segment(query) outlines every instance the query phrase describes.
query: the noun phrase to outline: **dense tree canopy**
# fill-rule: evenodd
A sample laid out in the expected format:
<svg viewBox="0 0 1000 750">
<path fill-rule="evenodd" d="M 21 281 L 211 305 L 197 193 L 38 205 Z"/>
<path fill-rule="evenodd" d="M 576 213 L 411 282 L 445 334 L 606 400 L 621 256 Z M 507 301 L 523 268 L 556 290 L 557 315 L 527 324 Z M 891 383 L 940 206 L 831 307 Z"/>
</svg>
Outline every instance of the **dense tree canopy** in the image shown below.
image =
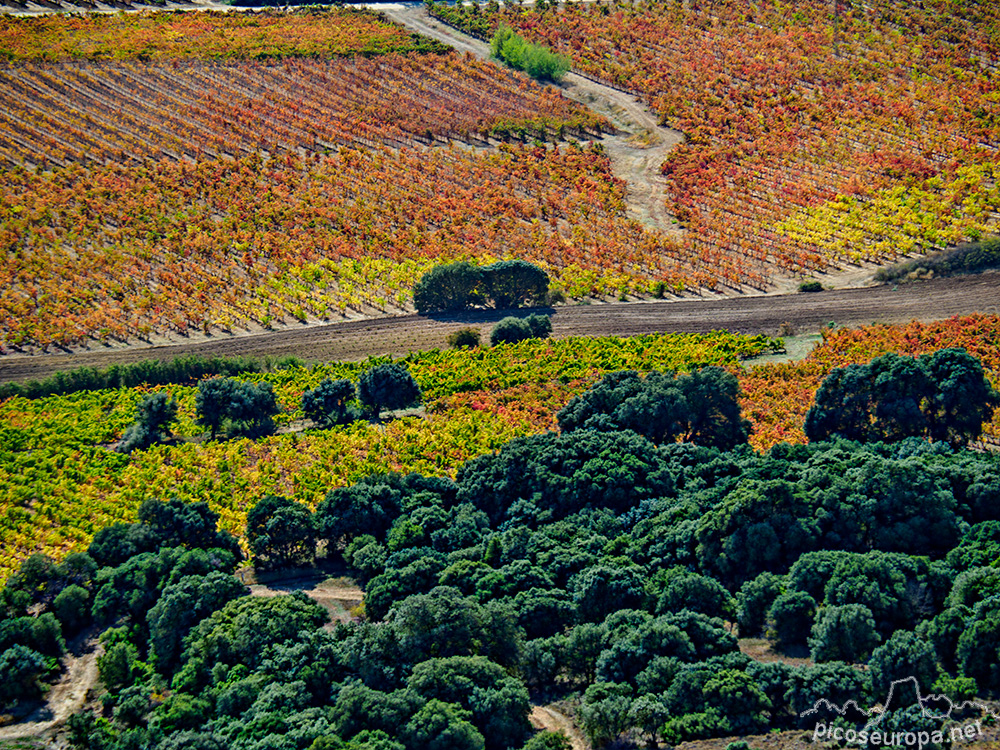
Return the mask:
<svg viewBox="0 0 1000 750">
<path fill-rule="evenodd" d="M 823 382 L 816 395 L 815 403 L 806 416 L 805 431 L 810 440 L 825 440 L 837 435 L 854 440 L 894 442 L 915 436 L 948 442 L 953 445 L 964 445 L 980 436 L 983 423 L 990 420 L 994 411 L 1000 404 L 1000 396 L 986 379 L 981 362 L 963 349 L 950 348 L 913 358 L 891 353 L 876 358 L 867 365 L 856 364 L 834 369 Z"/>
<path fill-rule="evenodd" d="M 680 375 L 654 372 L 643 378 L 635 370 L 608 374 L 595 386 L 570 401 L 558 414 L 559 427 L 565 432 L 581 429 L 613 430 L 631 430 L 657 443 L 683 441 L 728 450 L 746 442 L 750 431 L 749 422 L 741 417 L 738 401 L 739 387 L 737 379 L 721 368 L 709 367 L 693 373 Z"/>
</svg>

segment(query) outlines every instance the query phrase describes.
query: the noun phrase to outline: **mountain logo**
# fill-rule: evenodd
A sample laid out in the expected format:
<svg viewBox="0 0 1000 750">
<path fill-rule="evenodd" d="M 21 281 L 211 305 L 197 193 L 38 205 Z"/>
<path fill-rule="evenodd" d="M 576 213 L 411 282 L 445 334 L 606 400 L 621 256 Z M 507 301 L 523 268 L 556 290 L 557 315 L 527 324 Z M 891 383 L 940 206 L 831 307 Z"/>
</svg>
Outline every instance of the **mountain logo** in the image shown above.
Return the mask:
<svg viewBox="0 0 1000 750">
<path fill-rule="evenodd" d="M 843 717 L 868 717 L 864 729 L 869 731 L 877 728 L 885 716 L 892 711 L 895 706 L 919 705 L 922 715 L 926 718 L 945 721 L 953 719 L 953 713 L 971 708 L 976 709 L 1000 721 L 1000 714 L 985 703 L 972 700 L 955 703 L 948 696 L 936 694 L 922 694 L 916 677 L 910 676 L 892 682 L 884 703 L 863 710 L 854 700 L 849 700 L 840 706 L 826 699 L 820 699 L 809 709 L 799 714 L 803 719 L 812 715 L 821 716 L 823 711 L 834 712 Z"/>
<path fill-rule="evenodd" d="M 840 706 L 826 699 L 817 700 L 812 708 L 801 713 L 800 717 L 823 717 L 825 711 L 834 713 L 854 724 L 866 721 L 862 729 L 816 721 L 813 732 L 813 741 L 826 740 L 845 742 L 849 745 L 884 747 L 915 747 L 920 750 L 929 745 L 941 745 L 947 738 L 952 744 L 971 741 L 983 736 L 982 718 L 961 724 L 953 714 L 972 707 L 1000 721 L 1000 715 L 984 703 L 976 701 L 963 701 L 957 704 L 947 696 L 935 694 L 922 695 L 917 679 L 913 676 L 892 681 L 884 703 L 864 710 L 855 701 L 850 700 Z M 924 718 L 942 722 L 933 732 L 925 727 L 908 731 L 898 731 L 896 727 L 881 728 L 882 720 L 899 708 L 918 705 Z M 955 721 L 945 729 L 944 721 Z"/>
</svg>

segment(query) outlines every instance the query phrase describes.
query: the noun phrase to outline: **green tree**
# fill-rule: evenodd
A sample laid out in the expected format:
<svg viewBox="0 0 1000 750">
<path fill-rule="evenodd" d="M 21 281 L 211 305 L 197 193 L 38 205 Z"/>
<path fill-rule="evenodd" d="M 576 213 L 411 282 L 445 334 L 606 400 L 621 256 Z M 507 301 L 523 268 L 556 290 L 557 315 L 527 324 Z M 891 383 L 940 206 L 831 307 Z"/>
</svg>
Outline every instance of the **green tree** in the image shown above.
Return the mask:
<svg viewBox="0 0 1000 750">
<path fill-rule="evenodd" d="M 316 545 L 316 530 L 313 514 L 306 506 L 284 497 L 269 495 L 260 499 L 247 514 L 246 537 L 256 568 L 266 570 L 290 566 L 310 565 L 314 560 Z"/>
<path fill-rule="evenodd" d="M 208 428 L 212 439 L 216 438 L 229 412 L 229 405 L 237 382 L 228 378 L 210 378 L 199 383 L 195 401 L 197 414 L 197 423 Z"/>
<path fill-rule="evenodd" d="M 768 613 L 768 619 L 772 626 L 770 630 L 779 648 L 783 650 L 804 646 L 811 631 L 816 610 L 816 602 L 810 595 L 802 591 L 790 591 L 777 596 Z"/>
<path fill-rule="evenodd" d="M 776 598 L 783 592 L 785 583 L 784 578 L 773 573 L 765 571 L 753 579 L 745 582 L 741 587 L 737 595 L 737 618 L 741 637 L 753 637 L 763 632 L 766 624 L 766 615 Z"/>
<path fill-rule="evenodd" d="M 490 335 L 490 342 L 493 347 L 503 343 L 513 344 L 533 338 L 531 328 L 525 320 L 513 316 L 509 316 L 500 320 L 493 328 Z"/>
<path fill-rule="evenodd" d="M 48 660 L 41 654 L 21 644 L 15 644 L 0 653 L 0 706 L 8 707 L 20 700 L 33 700 L 41 695 L 40 679 L 48 672 Z"/>
<path fill-rule="evenodd" d="M 414 304 L 418 313 L 424 314 L 445 311 L 462 310 L 483 301 L 484 274 L 482 270 L 468 262 L 461 261 L 433 267 L 418 280 L 413 290 Z"/>
<path fill-rule="evenodd" d="M 447 336 L 447 342 L 450 347 L 458 349 L 475 348 L 481 345 L 481 336 L 479 330 L 474 328 L 467 327 L 455 331 Z"/>
<path fill-rule="evenodd" d="M 166 393 L 161 391 L 146 396 L 136 409 L 136 421 L 125 432 L 116 448 L 117 452 L 128 453 L 134 450 L 144 450 L 157 443 L 165 441 L 170 436 L 170 426 L 176 421 L 179 404 Z"/>
<path fill-rule="evenodd" d="M 703 613 L 711 617 L 731 618 L 735 610 L 735 602 L 727 590 L 715 579 L 679 568 L 665 571 L 666 578 L 656 605 L 656 613 L 661 614 L 678 611 L 685 609 Z"/>
<path fill-rule="evenodd" d="M 812 659 L 816 662 L 840 661 L 851 663 L 865 662 L 879 641 L 871 610 L 861 604 L 847 604 L 840 606 L 830 606 L 821 608 L 815 621 L 808 641 Z"/>
<path fill-rule="evenodd" d="M 237 383 L 232 392 L 226 415 L 230 421 L 230 435 L 244 437 L 253 439 L 272 434 L 276 430 L 273 418 L 280 411 L 272 384 L 268 382 L 259 383 Z"/>
<path fill-rule="evenodd" d="M 387 363 L 370 368 L 361 376 L 358 386 L 358 395 L 361 402 L 378 418 L 382 411 L 386 409 L 394 410 L 408 407 L 419 403 L 421 399 L 420 389 L 413 377 L 405 367 L 396 363 Z"/>
<path fill-rule="evenodd" d="M 64 634 L 74 634 L 78 632 L 90 622 L 91 615 L 90 606 L 90 594 L 86 588 L 73 584 L 60 591 L 53 603 L 53 612 L 60 623 Z"/>
<path fill-rule="evenodd" d="M 672 373 L 651 373 L 644 378 L 634 371 L 624 371 L 609 374 L 588 391 L 572 399 L 557 415 L 560 428 L 565 432 L 578 429 L 631 430 L 659 443 L 680 440 L 728 450 L 747 441 L 749 434 L 749 422 L 741 417 L 738 399 L 739 385 L 735 377 L 718 367 L 708 367 L 694 373 L 679 376 Z"/>
<path fill-rule="evenodd" d="M 621 735 L 629 726 L 633 698 L 631 689 L 628 685 L 600 682 L 587 687 L 579 711 L 583 731 L 594 746 L 603 747 Z"/>
<path fill-rule="evenodd" d="M 431 699 L 413 717 L 402 731 L 407 750 L 484 750 L 485 745 L 484 737 L 469 720 L 472 712 L 465 711 L 454 704 Z"/>
<path fill-rule="evenodd" d="M 979 437 L 983 423 L 989 421 L 1000 402 L 1000 396 L 985 377 L 981 362 L 963 349 L 951 348 L 913 358 L 890 353 L 874 359 L 867 365 L 854 364 L 843 368 L 834 368 L 818 389 L 813 407 L 807 413 L 804 428 L 809 441 L 825 440 L 837 435 L 853 440 L 896 442 L 912 436 L 946 441 L 957 447 Z"/>
<path fill-rule="evenodd" d="M 937 351 L 927 357 L 925 364 L 929 379 L 936 386 L 926 409 L 929 424 L 928 435 L 931 439 L 946 441 L 955 446 L 964 445 L 980 436 L 983 424 L 991 420 L 995 409 L 1000 407 L 1000 393 L 993 389 L 986 377 L 980 360 L 963 349 L 951 348 Z"/>
<path fill-rule="evenodd" d="M 526 302 L 544 301 L 548 290 L 549 280 L 547 273 L 534 264 L 521 260 L 507 260 L 494 263 L 483 268 L 486 293 L 496 309 L 508 309 L 522 306 Z"/>
<path fill-rule="evenodd" d="M 213 571 L 206 576 L 198 575 L 185 576 L 167 585 L 147 616 L 149 635 L 150 657 L 161 673 L 171 674 L 180 661 L 183 640 L 194 625 L 229 602 L 247 594 L 246 587 L 232 576 Z"/>
<path fill-rule="evenodd" d="M 301 407 L 304 414 L 318 426 L 324 429 L 351 422 L 359 416 L 351 407 L 350 402 L 355 399 L 356 393 L 354 384 L 346 379 L 338 379 L 326 378 L 316 388 L 305 391 L 302 396 Z"/>
<path fill-rule="evenodd" d="M 935 651 L 930 642 L 919 637 L 912 631 L 898 630 L 886 642 L 874 650 L 868 662 L 871 672 L 873 693 L 877 696 L 884 696 L 888 694 L 892 681 L 914 676 L 922 693 L 928 692 L 936 683 L 939 673 Z"/>
</svg>

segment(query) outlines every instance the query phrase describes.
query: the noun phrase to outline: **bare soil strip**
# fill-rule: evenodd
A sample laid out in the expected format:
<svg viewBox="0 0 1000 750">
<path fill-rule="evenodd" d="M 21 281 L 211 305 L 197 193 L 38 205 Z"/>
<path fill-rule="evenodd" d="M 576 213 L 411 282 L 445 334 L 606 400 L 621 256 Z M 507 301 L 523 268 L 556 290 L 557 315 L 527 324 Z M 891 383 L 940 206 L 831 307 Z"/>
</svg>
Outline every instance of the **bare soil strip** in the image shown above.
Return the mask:
<svg viewBox="0 0 1000 750">
<path fill-rule="evenodd" d="M 783 323 L 790 323 L 799 334 L 816 333 L 831 322 L 839 326 L 857 326 L 878 322 L 891 324 L 933 320 L 973 313 L 1000 314 L 1000 272 L 993 271 L 974 276 L 939 279 L 905 285 L 833 290 L 815 293 L 638 303 L 621 303 L 568 306 L 551 309 L 554 337 L 615 335 L 622 336 L 664 332 L 705 332 L 722 329 L 749 334 L 776 335 Z M 489 328 L 510 311 L 475 311 L 467 313 L 432 317 L 414 315 L 326 324 L 242 337 L 214 338 L 194 343 L 142 348 L 111 349 L 105 348 L 69 354 L 8 355 L 0 359 L 0 381 L 23 381 L 82 366 L 103 367 L 151 359 L 166 360 L 183 355 L 269 357 L 296 356 L 308 361 L 360 360 L 372 355 L 401 355 L 414 351 L 445 347 L 448 334 L 461 327 L 478 327 L 488 337 Z M 530 311 L 513 311 L 524 316 Z"/>
<path fill-rule="evenodd" d="M 591 750 L 591 745 L 580 731 L 569 718 L 551 706 L 533 706 L 528 719 L 534 728 L 542 730 L 562 733 L 570 740 L 573 750 Z"/>
<path fill-rule="evenodd" d="M 71 715 L 80 711 L 86 703 L 88 694 L 98 681 L 97 658 L 103 651 L 96 638 L 90 638 L 64 657 L 63 661 L 64 671 L 58 682 L 54 684 L 46 697 L 46 704 L 23 722 L 0 728 L 0 742 L 29 738 L 40 738 L 63 725 Z"/>
</svg>

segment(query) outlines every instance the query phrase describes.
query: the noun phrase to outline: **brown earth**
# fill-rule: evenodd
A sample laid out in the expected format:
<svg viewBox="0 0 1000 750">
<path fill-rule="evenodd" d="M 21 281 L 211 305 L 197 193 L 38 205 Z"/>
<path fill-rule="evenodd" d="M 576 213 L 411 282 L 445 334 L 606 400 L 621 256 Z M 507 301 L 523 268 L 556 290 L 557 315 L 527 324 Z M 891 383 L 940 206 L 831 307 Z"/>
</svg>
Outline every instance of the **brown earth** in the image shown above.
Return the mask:
<svg viewBox="0 0 1000 750">
<path fill-rule="evenodd" d="M 706 332 L 723 328 L 741 333 L 777 335 L 785 322 L 799 334 L 816 333 L 831 322 L 842 326 L 934 320 L 971 313 L 1000 314 L 1000 272 L 992 271 L 973 276 L 939 279 L 896 286 L 839 289 L 813 293 L 726 298 L 717 296 L 675 301 L 559 306 L 551 309 L 554 337 L 614 335 L 623 336 L 662 332 Z M 434 317 L 412 315 L 309 326 L 240 337 L 215 337 L 194 343 L 152 347 L 104 348 L 70 354 L 9 355 L 0 358 L 0 381 L 21 381 L 46 377 L 54 372 L 84 366 L 104 367 L 151 359 L 166 360 L 182 355 L 272 357 L 296 356 L 308 361 L 359 360 L 372 355 L 401 355 L 414 351 L 445 347 L 448 334 L 461 327 L 478 327 L 487 339 L 490 326 L 510 311 L 475 311 Z"/>
<path fill-rule="evenodd" d="M 551 705 L 547 706 L 536 705 L 531 708 L 529 719 L 532 726 L 537 729 L 561 733 L 569 739 L 573 750 L 591 750 L 591 745 L 570 718 Z"/>
<path fill-rule="evenodd" d="M 17 740 L 49 738 L 62 727 L 71 715 L 80 711 L 87 702 L 89 695 L 98 682 L 97 658 L 104 652 L 95 635 L 80 637 L 70 646 L 70 650 L 62 660 L 63 673 L 46 695 L 44 704 L 31 714 L 18 723 L 0 727 L 0 744 Z"/>
<path fill-rule="evenodd" d="M 353 619 L 352 611 L 361 604 L 364 596 L 363 592 L 351 579 L 341 578 L 331 578 L 321 575 L 308 575 L 274 579 L 264 583 L 250 583 L 249 588 L 252 596 L 265 597 L 272 597 L 291 593 L 295 591 L 301 591 L 325 608 L 332 619 L 325 627 L 330 630 L 339 622 L 347 622 Z"/>
</svg>

